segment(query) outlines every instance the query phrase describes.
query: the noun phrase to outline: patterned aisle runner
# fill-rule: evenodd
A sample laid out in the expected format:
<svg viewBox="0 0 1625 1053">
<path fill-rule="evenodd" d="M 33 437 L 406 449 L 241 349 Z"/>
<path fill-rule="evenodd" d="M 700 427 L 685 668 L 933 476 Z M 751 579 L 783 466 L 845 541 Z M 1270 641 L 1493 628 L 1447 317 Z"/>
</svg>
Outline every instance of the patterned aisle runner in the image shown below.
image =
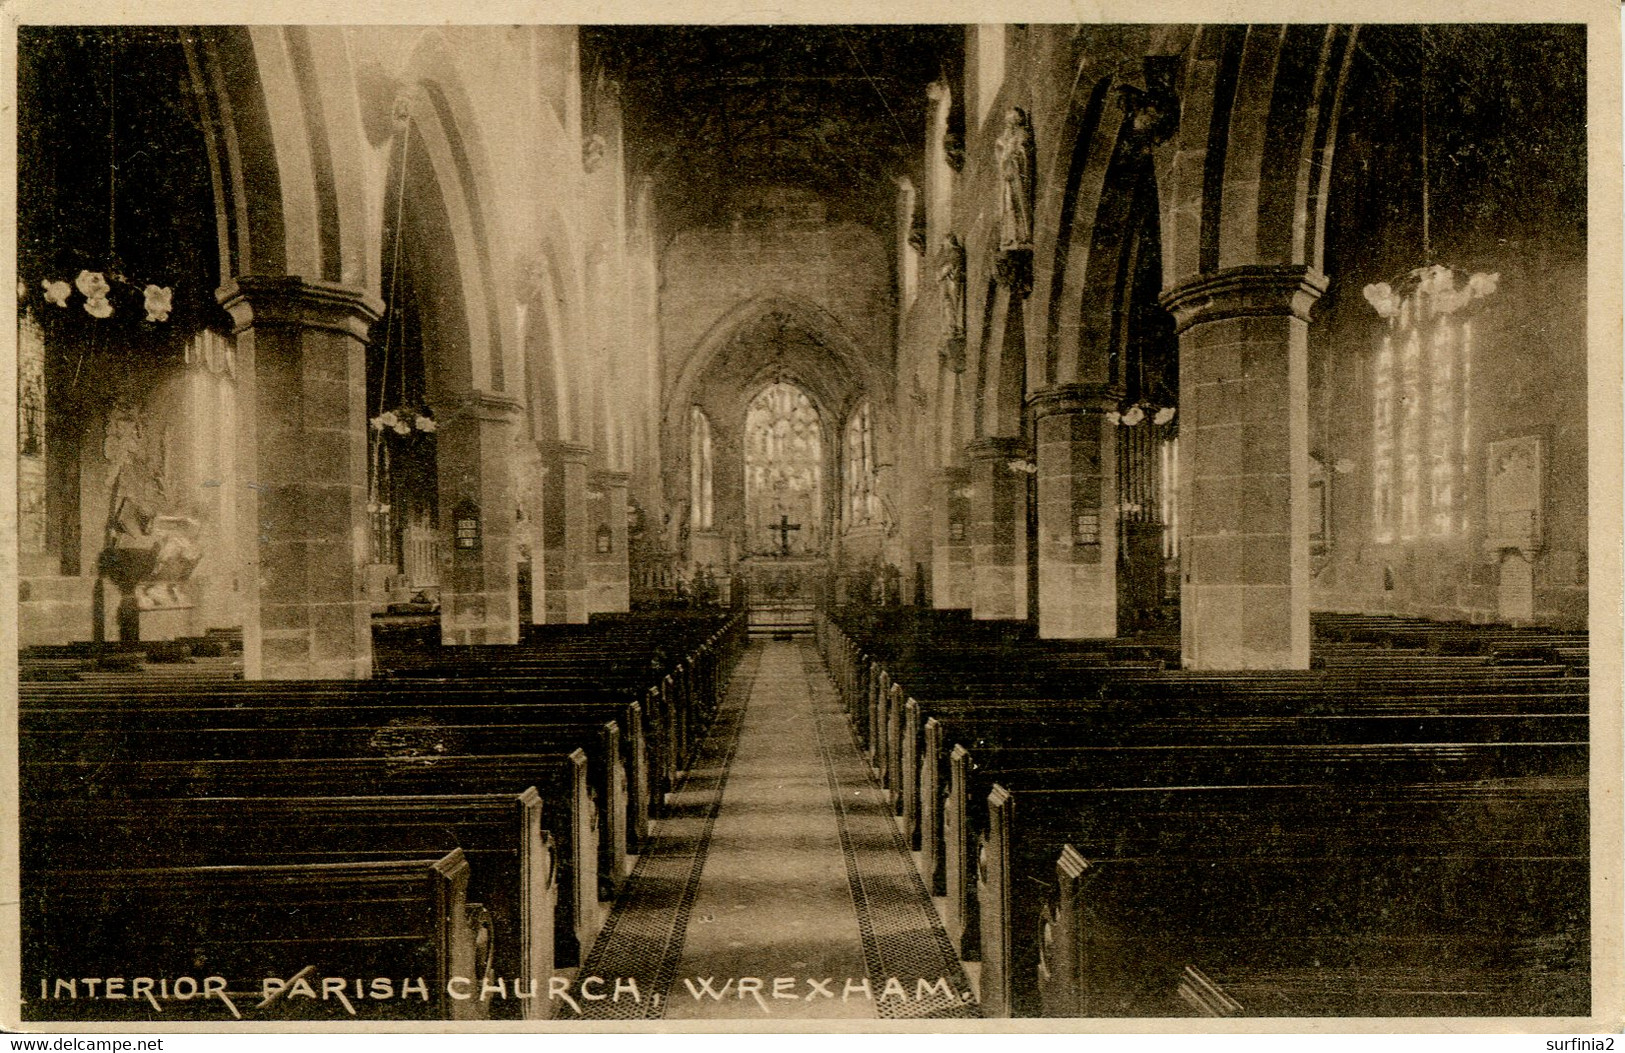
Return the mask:
<svg viewBox="0 0 1625 1053">
<path fill-rule="evenodd" d="M 857 908 L 866 963 L 876 990 L 878 1016 L 890 1019 L 958 1018 L 977 1016 L 968 979 L 935 910 L 882 789 L 874 782 L 815 647 L 805 644 L 799 647 L 807 681 L 812 688 L 821 751 L 832 798 L 837 804 L 839 827 L 852 898 Z M 899 987 L 907 994 L 903 999 L 893 996 Z"/>
<path fill-rule="evenodd" d="M 975 1015 L 965 998 L 969 988 L 881 794 L 867 774 L 816 652 L 807 643 L 753 645 L 730 686 L 729 697 L 667 819 L 663 819 L 579 977 L 601 977 L 587 988 L 605 998 L 555 1006 L 559 1019 L 676 1019 L 917 1018 Z"/>
</svg>

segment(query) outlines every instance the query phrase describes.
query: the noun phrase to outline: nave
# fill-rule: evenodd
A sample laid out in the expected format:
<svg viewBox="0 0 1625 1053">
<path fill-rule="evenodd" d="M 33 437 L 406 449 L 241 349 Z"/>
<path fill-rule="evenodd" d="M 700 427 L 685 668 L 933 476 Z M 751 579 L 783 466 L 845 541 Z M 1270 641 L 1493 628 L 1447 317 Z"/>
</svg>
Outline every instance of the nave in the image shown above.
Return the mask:
<svg viewBox="0 0 1625 1053">
<path fill-rule="evenodd" d="M 17 687 L 22 1017 L 31 1021 L 437 1021 L 554 1027 L 576 1019 L 836 1017 L 1579 1016 L 1592 1006 L 1591 922 L 1618 915 L 1617 859 L 1594 859 L 1588 834 L 1618 820 L 1618 795 L 1588 795 L 1619 759 L 1615 566 L 1589 542 L 1618 535 L 1616 510 L 1592 500 L 1619 453 L 1588 442 L 1618 414 L 1588 353 L 1614 309 L 1591 270 L 1584 24 L 920 24 L 915 26 L 215 25 L 19 27 L 16 427 L 0 418 L 0 521 L 17 508 L 17 574 L 1 574 L 0 692 Z M 1593 726 L 1590 633 L 1601 643 Z"/>
</svg>

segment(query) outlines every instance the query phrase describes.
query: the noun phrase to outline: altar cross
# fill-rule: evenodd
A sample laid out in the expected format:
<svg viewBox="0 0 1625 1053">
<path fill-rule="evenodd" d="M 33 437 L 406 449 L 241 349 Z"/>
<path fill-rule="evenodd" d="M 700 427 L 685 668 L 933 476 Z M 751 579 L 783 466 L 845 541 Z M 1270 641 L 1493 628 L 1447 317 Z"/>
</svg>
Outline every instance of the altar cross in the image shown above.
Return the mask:
<svg viewBox="0 0 1625 1053">
<path fill-rule="evenodd" d="M 779 524 L 771 524 L 766 528 L 772 531 L 777 531 L 780 535 L 780 555 L 789 556 L 788 537 L 790 531 L 797 531 L 801 530 L 801 524 L 789 524 L 787 514 L 781 514 L 781 520 Z"/>
</svg>

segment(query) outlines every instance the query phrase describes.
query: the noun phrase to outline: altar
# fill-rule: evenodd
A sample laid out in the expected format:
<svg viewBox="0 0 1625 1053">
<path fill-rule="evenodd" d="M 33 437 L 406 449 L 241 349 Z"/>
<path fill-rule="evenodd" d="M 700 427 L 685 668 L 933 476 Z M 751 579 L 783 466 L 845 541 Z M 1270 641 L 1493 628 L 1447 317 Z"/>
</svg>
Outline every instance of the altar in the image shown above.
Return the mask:
<svg viewBox="0 0 1625 1053">
<path fill-rule="evenodd" d="M 760 635 L 807 634 L 813 630 L 813 613 L 822 600 L 827 570 L 826 560 L 810 556 L 754 555 L 741 560 L 734 585 L 737 590 L 742 588 L 749 619 L 749 632 Z"/>
</svg>

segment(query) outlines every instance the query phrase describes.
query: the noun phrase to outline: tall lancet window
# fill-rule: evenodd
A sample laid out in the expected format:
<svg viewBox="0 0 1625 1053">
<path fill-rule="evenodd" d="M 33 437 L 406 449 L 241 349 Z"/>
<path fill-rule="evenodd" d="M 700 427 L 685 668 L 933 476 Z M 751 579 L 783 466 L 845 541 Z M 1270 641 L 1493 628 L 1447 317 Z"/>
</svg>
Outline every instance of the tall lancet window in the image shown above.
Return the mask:
<svg viewBox="0 0 1625 1053">
<path fill-rule="evenodd" d="M 780 382 L 766 388 L 749 404 L 745 424 L 745 487 L 747 522 L 747 551 L 760 554 L 805 555 L 817 551 L 821 544 L 824 475 L 823 456 L 823 431 L 818 410 L 804 392 L 792 384 Z"/>
<path fill-rule="evenodd" d="M 1469 398 L 1473 350 L 1472 304 L 1496 291 L 1499 274 L 1464 274 L 1443 266 L 1417 268 L 1394 286 L 1382 282 L 1365 287 L 1364 296 L 1388 323 L 1372 360 L 1373 456 L 1372 486 L 1373 536 L 1378 543 L 1459 536 L 1467 529 L 1464 495 L 1472 423 Z"/>
<path fill-rule="evenodd" d="M 690 483 L 691 521 L 694 529 L 709 530 L 714 528 L 713 444 L 710 421 L 699 407 L 695 406 L 691 411 L 690 457 Z"/>
<path fill-rule="evenodd" d="M 866 400 L 849 416 L 845 433 L 843 515 L 848 527 L 866 525 L 878 520 L 879 507 L 874 449 L 872 414 L 870 405 Z"/>
</svg>

